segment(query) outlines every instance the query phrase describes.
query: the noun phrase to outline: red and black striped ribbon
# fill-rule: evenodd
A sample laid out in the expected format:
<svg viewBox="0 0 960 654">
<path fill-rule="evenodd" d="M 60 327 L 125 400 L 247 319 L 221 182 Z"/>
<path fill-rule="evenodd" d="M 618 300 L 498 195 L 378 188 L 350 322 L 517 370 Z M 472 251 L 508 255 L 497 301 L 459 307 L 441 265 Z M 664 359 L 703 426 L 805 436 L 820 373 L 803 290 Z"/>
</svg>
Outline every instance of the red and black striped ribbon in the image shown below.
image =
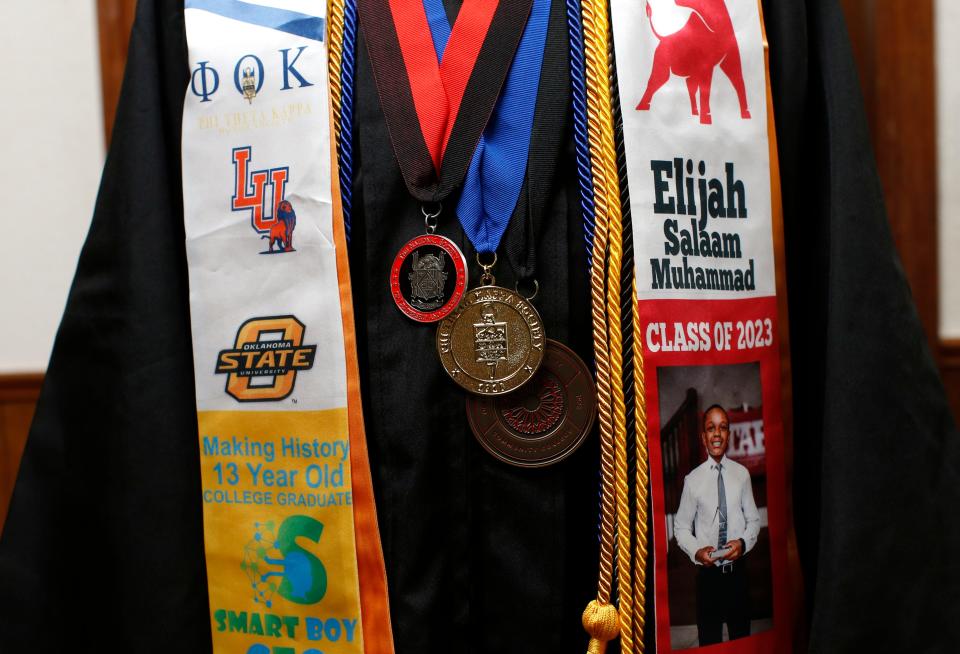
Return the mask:
<svg viewBox="0 0 960 654">
<path fill-rule="evenodd" d="M 422 0 L 358 0 L 359 15 L 380 99 L 393 146 L 407 187 L 411 194 L 422 202 L 440 201 L 462 182 L 480 138 L 492 112 L 509 69 L 532 6 L 532 0 L 465 0 L 455 22 L 441 62 L 437 61 Z"/>
</svg>

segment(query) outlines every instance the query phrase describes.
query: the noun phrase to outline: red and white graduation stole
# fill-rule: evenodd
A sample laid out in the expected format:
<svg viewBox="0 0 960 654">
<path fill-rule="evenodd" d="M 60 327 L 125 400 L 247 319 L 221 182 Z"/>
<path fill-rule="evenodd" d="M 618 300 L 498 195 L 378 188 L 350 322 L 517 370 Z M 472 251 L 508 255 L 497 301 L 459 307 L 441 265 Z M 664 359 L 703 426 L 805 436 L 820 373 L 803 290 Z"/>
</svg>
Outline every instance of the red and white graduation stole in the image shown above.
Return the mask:
<svg viewBox="0 0 960 654">
<path fill-rule="evenodd" d="M 185 13 L 191 76 L 185 99 L 182 136 L 184 209 L 197 400 L 205 545 L 213 651 L 234 654 L 330 654 L 392 651 L 385 579 L 361 415 L 348 269 L 337 190 L 332 176 L 325 5 L 311 0 L 273 0 L 259 3 L 230 0 L 185 0 Z"/>
<path fill-rule="evenodd" d="M 611 0 L 611 10 L 632 219 L 639 326 L 643 346 L 653 538 L 656 642 L 659 653 L 723 642 L 715 652 L 790 652 L 796 602 L 787 556 L 792 530 L 788 500 L 782 352 L 786 352 L 785 304 L 779 182 L 763 23 L 758 0 Z M 728 541 L 735 541 L 732 565 L 726 557 Z M 713 553 L 706 565 L 697 553 Z"/>
</svg>

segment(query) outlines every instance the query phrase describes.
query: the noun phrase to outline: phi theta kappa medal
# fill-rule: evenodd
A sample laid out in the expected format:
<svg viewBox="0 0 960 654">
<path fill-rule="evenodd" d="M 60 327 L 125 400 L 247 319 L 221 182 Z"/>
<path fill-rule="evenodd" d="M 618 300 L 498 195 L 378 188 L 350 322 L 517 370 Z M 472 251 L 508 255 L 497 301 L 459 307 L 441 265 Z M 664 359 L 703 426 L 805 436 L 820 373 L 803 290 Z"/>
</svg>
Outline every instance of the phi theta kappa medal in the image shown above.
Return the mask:
<svg viewBox="0 0 960 654">
<path fill-rule="evenodd" d="M 523 385 L 535 374 L 543 359 L 546 340 L 540 316 L 532 304 L 517 293 L 492 284 L 479 287 L 467 293 L 457 309 L 440 323 L 437 334 L 437 345 L 443 367 L 453 380 L 468 391 L 481 395 L 494 396 L 510 393 Z"/>
<path fill-rule="evenodd" d="M 561 343 L 548 339 L 545 357 L 536 375 L 520 389 L 507 395 L 496 397 L 469 396 L 466 402 L 468 421 L 478 441 L 490 454 L 506 463 L 522 467 L 542 467 L 561 461 L 575 451 L 591 431 L 596 413 L 595 388 L 590 370 L 574 352 Z"/>
<path fill-rule="evenodd" d="M 440 235 L 429 233 L 410 240 L 398 253 L 392 266 L 390 280 L 391 294 L 398 308 L 408 317 L 422 323 L 436 322 L 445 318 L 458 306 L 467 286 L 467 270 L 465 257 L 453 241 Z"/>
</svg>

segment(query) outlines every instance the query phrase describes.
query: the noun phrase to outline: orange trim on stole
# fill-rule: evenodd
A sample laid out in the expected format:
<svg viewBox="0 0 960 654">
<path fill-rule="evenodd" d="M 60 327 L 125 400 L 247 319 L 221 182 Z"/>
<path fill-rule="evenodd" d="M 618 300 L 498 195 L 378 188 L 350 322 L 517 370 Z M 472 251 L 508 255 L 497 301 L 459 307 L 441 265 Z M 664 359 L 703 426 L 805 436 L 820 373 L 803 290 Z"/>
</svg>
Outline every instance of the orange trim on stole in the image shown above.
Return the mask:
<svg viewBox="0 0 960 654">
<path fill-rule="evenodd" d="M 393 654 L 394 650 L 385 567 L 379 531 L 363 418 L 350 274 L 340 193 L 333 117 L 331 105 L 331 187 L 333 206 L 333 232 L 335 245 L 346 364 L 348 419 L 353 496 L 354 523 L 361 610 L 361 619 L 365 654 Z"/>
</svg>

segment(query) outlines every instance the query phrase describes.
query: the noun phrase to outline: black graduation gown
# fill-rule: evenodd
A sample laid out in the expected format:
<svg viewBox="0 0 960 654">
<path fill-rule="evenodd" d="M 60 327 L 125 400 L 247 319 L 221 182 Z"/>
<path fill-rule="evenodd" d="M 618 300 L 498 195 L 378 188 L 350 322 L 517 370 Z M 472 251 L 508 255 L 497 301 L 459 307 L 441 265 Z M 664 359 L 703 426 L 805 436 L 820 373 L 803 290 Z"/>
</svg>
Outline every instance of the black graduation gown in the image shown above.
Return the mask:
<svg viewBox="0 0 960 654">
<path fill-rule="evenodd" d="M 116 125 L 93 221 L 59 331 L 0 545 L 0 651 L 204 652 L 210 649 L 180 177 L 180 120 L 188 74 L 181 1 L 140 0 Z M 960 541 L 954 507 L 960 506 L 958 438 L 889 236 L 842 16 L 834 0 L 764 3 L 783 181 L 795 405 L 794 511 L 805 584 L 810 651 L 955 651 L 960 632 L 960 568 L 950 552 Z M 397 652 L 584 652 L 580 612 L 595 591 L 597 444 L 595 437 L 570 459 L 545 471 L 514 470 L 491 459 L 475 444 L 464 420 L 463 397 L 435 363 L 433 330 L 407 322 L 391 304 L 386 283 L 392 256 L 418 228 L 416 206 L 401 184 L 363 47 L 359 48 L 352 263 L 366 420 Z M 496 272 L 505 286 L 535 258 L 541 291 L 536 301 L 550 336 L 565 341 L 589 361 L 587 293 L 561 42 L 560 54 L 549 58 L 539 99 L 533 167 L 503 251 L 512 253 Z M 440 231 L 468 246 L 457 225 L 443 224 Z"/>
</svg>

